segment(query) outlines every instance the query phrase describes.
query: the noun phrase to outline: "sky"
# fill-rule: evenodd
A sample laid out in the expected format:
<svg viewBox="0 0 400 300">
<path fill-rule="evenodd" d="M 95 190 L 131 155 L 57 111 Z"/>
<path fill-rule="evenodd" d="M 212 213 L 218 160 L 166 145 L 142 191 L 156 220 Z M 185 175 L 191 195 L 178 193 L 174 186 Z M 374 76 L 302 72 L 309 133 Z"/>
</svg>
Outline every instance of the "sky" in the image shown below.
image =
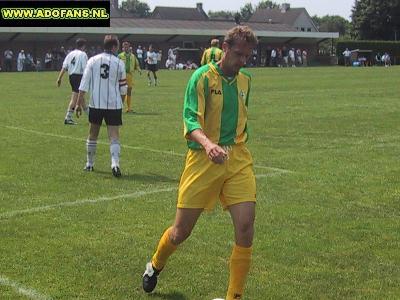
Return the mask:
<svg viewBox="0 0 400 300">
<path fill-rule="evenodd" d="M 349 20 L 350 20 L 351 10 L 356 0 L 282 0 L 273 1 L 279 4 L 288 3 L 293 7 L 305 7 L 311 16 L 318 15 L 316 16 L 335 15 L 339 15 Z M 153 10 L 155 6 L 165 6 L 188 7 L 195 7 L 197 2 L 202 2 L 204 10 L 207 14 L 209 10 L 215 11 L 224 10 L 237 11 L 247 3 L 251 2 L 254 5 L 258 4 L 261 0 L 141 0 L 149 5 L 151 10 Z"/>
</svg>

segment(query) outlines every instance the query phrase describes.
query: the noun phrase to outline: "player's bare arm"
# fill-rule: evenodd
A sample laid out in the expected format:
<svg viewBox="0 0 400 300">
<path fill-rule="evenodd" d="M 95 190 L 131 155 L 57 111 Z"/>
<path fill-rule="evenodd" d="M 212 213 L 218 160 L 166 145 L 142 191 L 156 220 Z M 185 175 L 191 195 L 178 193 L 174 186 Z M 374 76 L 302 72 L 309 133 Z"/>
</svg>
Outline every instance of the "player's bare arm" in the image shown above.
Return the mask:
<svg viewBox="0 0 400 300">
<path fill-rule="evenodd" d="M 81 90 L 79 90 L 78 98 L 76 103 L 75 110 L 75 112 L 78 119 L 82 113 L 82 109 L 84 102 L 84 98 L 85 92 Z"/>
<path fill-rule="evenodd" d="M 56 82 L 58 87 L 60 87 L 62 78 L 64 74 L 66 71 L 64 68 L 62 68 L 59 74 L 58 78 Z"/>
<path fill-rule="evenodd" d="M 191 140 L 192 140 L 202 145 L 206 152 L 209 159 L 215 163 L 217 164 L 221 164 L 225 161 L 227 157 L 227 153 L 226 152 L 223 148 L 216 144 L 211 141 L 204 133 L 201 129 L 197 129 L 193 131 L 192 131 L 189 136 Z"/>
</svg>

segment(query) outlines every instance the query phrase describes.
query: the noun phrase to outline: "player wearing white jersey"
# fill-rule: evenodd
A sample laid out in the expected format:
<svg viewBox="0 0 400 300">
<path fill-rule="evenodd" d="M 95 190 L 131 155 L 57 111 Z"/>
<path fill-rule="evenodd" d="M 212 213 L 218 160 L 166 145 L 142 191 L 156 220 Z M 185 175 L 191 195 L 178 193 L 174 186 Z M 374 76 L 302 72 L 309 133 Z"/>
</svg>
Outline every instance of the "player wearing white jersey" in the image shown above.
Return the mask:
<svg viewBox="0 0 400 300">
<path fill-rule="evenodd" d="M 89 171 L 93 171 L 94 160 L 96 151 L 98 136 L 103 119 L 106 123 L 110 142 L 111 164 L 112 174 L 116 177 L 120 177 L 121 173 L 119 163 L 120 150 L 119 133 L 119 128 L 122 124 L 122 98 L 127 91 L 125 64 L 116 55 L 119 48 L 119 42 L 117 37 L 112 35 L 106 35 L 104 39 L 104 52 L 95 56 L 90 58 L 85 69 L 79 89 L 79 93 L 76 111 L 78 118 L 81 114 L 85 93 L 89 91 L 91 95 L 89 103 L 89 120 L 90 124 L 89 135 L 87 141 L 87 161 L 84 170 Z"/>
<path fill-rule="evenodd" d="M 77 124 L 73 121 L 72 117 L 77 100 L 78 96 L 80 82 L 88 59 L 87 55 L 84 51 L 86 47 L 86 40 L 79 38 L 76 42 L 76 49 L 70 52 L 65 58 L 60 72 L 57 81 L 57 86 L 60 87 L 62 78 L 65 72 L 68 72 L 70 84 L 72 89 L 72 93 L 70 102 L 68 106 L 67 112 L 65 117 L 64 124 L 69 125 L 73 125 Z"/>
<path fill-rule="evenodd" d="M 149 45 L 149 51 L 147 52 L 147 56 L 146 61 L 147 59 L 148 73 L 147 72 L 148 80 L 148 85 L 151 86 L 152 82 L 151 78 L 150 73 L 153 73 L 154 84 L 156 87 L 158 83 L 157 78 L 157 73 L 156 75 L 157 69 L 157 59 L 158 55 L 157 54 L 154 50 L 152 45 Z"/>
</svg>

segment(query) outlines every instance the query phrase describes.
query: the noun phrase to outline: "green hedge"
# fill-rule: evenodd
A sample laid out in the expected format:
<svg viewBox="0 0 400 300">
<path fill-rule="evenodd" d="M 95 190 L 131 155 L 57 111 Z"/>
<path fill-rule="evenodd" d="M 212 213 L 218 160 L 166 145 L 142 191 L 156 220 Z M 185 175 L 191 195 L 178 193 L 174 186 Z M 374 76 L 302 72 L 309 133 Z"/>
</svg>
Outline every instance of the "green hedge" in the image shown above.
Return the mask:
<svg viewBox="0 0 400 300">
<path fill-rule="evenodd" d="M 400 65 L 400 42 L 394 41 L 380 41 L 358 40 L 344 40 L 342 41 L 338 41 L 336 51 L 337 51 L 337 55 L 339 59 L 339 64 L 343 64 L 344 59 L 343 58 L 343 53 L 347 47 L 350 50 L 358 49 L 365 50 L 373 50 L 373 58 L 377 53 L 384 54 L 386 51 L 391 56 L 392 64 L 396 63 Z"/>
</svg>

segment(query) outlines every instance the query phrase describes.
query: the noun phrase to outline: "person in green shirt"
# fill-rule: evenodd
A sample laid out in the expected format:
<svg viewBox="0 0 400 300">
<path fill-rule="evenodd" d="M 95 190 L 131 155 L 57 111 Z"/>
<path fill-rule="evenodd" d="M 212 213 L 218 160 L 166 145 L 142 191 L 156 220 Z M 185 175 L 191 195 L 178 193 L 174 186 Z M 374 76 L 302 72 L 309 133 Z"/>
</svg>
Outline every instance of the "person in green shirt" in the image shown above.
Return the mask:
<svg viewBox="0 0 400 300">
<path fill-rule="evenodd" d="M 223 52 L 219 47 L 219 40 L 217 39 L 212 39 L 211 42 L 211 47 L 205 50 L 203 53 L 201 61 L 201 65 L 203 65 L 207 64 L 211 62 L 218 62 L 222 57 Z"/>
<path fill-rule="evenodd" d="M 165 265 L 169 257 L 183 241 L 187 239 L 203 211 L 212 210 L 219 199 L 224 209 L 229 211 L 234 224 L 235 242 L 230 259 L 230 277 L 226 300 L 242 299 L 246 277 L 250 267 L 254 229 L 256 192 L 256 187 L 252 157 L 245 144 L 248 138 L 247 123 L 247 109 L 251 86 L 251 75 L 242 68 L 251 55 L 258 42 L 252 30 L 246 26 L 236 26 L 227 32 L 222 46 L 224 53 L 219 62 L 211 62 L 195 71 L 188 82 L 185 95 L 183 112 L 184 128 L 184 135 L 187 140 L 188 149 L 185 166 L 179 186 L 177 209 L 174 224 L 165 231 L 151 260 L 147 265 L 143 277 L 143 288 L 145 292 L 153 291 L 157 283 L 157 277 Z"/>
<path fill-rule="evenodd" d="M 127 92 L 124 99 L 126 106 L 125 112 L 129 113 L 132 112 L 131 101 L 131 97 L 133 85 L 133 79 L 134 71 L 138 71 L 141 75 L 141 70 L 139 62 L 135 55 L 134 55 L 131 50 L 132 48 L 129 41 L 124 41 L 122 44 L 122 48 L 123 52 L 121 52 L 118 56 L 125 64 L 126 78 L 128 87 Z"/>
</svg>

